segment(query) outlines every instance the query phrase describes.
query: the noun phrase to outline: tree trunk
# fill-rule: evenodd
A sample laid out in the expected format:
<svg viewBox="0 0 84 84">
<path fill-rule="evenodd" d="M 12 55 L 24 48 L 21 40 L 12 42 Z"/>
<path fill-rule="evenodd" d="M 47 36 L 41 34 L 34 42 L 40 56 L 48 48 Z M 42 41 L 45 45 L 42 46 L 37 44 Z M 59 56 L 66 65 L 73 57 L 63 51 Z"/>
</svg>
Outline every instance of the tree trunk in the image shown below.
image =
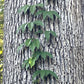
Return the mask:
<svg viewBox="0 0 84 84">
<path fill-rule="evenodd" d="M 26 50 L 23 50 L 18 53 L 17 52 L 17 47 L 27 39 L 27 38 L 32 37 L 33 34 L 25 33 L 24 35 L 21 31 L 19 34 L 16 34 L 16 31 L 18 27 L 22 24 L 32 20 L 35 20 L 35 18 L 30 17 L 32 16 L 26 15 L 22 16 L 22 15 L 17 13 L 17 9 L 25 4 L 35 4 L 40 2 L 43 3 L 47 10 L 53 10 L 58 11 L 60 16 L 61 16 L 61 19 L 57 19 L 54 21 L 53 22 L 48 20 L 48 23 L 46 20 L 45 25 L 45 29 L 47 29 L 55 31 L 57 35 L 57 39 L 51 38 L 51 42 L 47 43 L 42 39 L 44 39 L 44 35 L 42 34 L 40 38 L 41 43 L 43 47 L 42 48 L 43 50 L 51 52 L 53 55 L 53 59 L 47 59 L 44 61 L 39 62 L 39 67 L 37 66 L 39 68 L 44 69 L 48 69 L 54 71 L 58 76 L 58 80 L 56 80 L 51 77 L 52 78 L 47 78 L 46 84 L 83 84 L 84 82 L 84 27 L 84 11 L 81 10 L 84 10 L 84 4 L 80 4 L 84 1 L 78 0 L 51 0 L 52 2 L 48 6 L 47 1 L 48 0 L 5 0 L 4 20 L 4 61 L 3 78 L 3 84 L 32 84 L 32 70 L 30 74 L 30 70 L 21 69 L 22 62 L 30 57 L 31 53 L 30 50 L 24 49 Z M 44 84 L 43 82 L 42 84 Z"/>
</svg>

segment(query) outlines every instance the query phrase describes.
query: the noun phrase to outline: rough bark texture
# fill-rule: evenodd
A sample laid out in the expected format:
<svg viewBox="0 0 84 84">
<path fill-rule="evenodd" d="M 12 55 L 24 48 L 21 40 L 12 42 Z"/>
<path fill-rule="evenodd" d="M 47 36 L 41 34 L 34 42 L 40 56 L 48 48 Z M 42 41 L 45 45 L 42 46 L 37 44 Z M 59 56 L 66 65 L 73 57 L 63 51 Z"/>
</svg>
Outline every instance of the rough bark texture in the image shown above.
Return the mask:
<svg viewBox="0 0 84 84">
<path fill-rule="evenodd" d="M 45 43 L 47 42 L 42 39 L 44 39 L 44 35 L 42 34 L 40 38 L 41 44 L 42 44 L 42 48 L 43 50 L 51 52 L 53 55 L 53 60 L 49 59 L 46 59 L 46 61 L 39 61 L 38 67 L 42 69 L 48 69 L 53 71 L 58 74 L 58 79 L 57 81 L 51 77 L 52 78 L 47 78 L 46 84 L 84 84 L 84 27 L 84 0 L 56 0 L 53 5 L 53 3 L 47 4 L 47 0 L 5 0 L 4 20 L 4 63 L 3 80 L 3 84 L 32 84 L 32 78 L 31 80 L 32 72 L 33 72 L 32 70 L 30 75 L 30 70 L 27 71 L 23 69 L 21 69 L 21 65 L 23 61 L 24 60 L 30 57 L 31 53 L 30 50 L 25 49 L 25 50 L 20 51 L 20 53 L 17 53 L 17 49 L 18 45 L 24 42 L 26 38 L 32 37 L 33 34 L 30 34 L 29 31 L 24 34 L 21 31 L 17 36 L 16 31 L 19 26 L 20 25 L 28 21 L 35 20 L 35 19 L 28 15 L 24 15 L 24 17 L 20 14 L 17 13 L 17 9 L 23 5 L 26 4 L 35 4 L 40 2 L 44 4 L 47 10 L 57 10 L 59 13 L 61 17 L 61 19 L 60 20 L 56 19 L 56 20 L 52 22 L 52 21 L 45 22 L 45 29 L 50 30 L 52 30 L 56 32 L 58 36 L 55 40 L 55 38 L 51 38 L 51 40 L 49 43 Z M 42 84 L 44 84 L 43 81 Z M 37 68 L 32 68 L 35 69 Z"/>
</svg>

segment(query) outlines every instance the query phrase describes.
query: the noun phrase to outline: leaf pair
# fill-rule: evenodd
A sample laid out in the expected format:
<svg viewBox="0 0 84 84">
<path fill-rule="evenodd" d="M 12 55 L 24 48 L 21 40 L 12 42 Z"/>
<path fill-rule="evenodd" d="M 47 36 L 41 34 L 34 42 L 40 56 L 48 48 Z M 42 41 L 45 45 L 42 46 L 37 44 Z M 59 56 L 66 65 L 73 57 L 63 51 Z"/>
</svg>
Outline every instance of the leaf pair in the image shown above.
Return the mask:
<svg viewBox="0 0 84 84">
<path fill-rule="evenodd" d="M 45 60 L 48 55 L 50 58 L 54 57 L 50 54 L 52 53 L 40 51 L 36 51 L 33 55 L 34 58 L 35 56 L 37 60 L 38 60 L 40 56 Z"/>
<path fill-rule="evenodd" d="M 35 34 L 42 34 L 44 32 L 41 30 L 37 30 L 39 31 L 35 32 Z"/>
<path fill-rule="evenodd" d="M 53 31 L 45 31 L 45 37 L 48 41 L 50 39 L 50 35 L 54 36 L 55 37 L 56 37 L 56 33 Z M 40 30 L 36 32 L 34 33 L 36 34 L 42 34 L 43 32 L 44 31 Z"/>
<path fill-rule="evenodd" d="M 22 65 L 22 68 L 26 68 L 26 71 L 29 67 L 30 65 L 31 69 L 35 64 L 36 58 L 30 57 L 32 58 L 28 58 L 30 59 L 24 61 Z"/>
<path fill-rule="evenodd" d="M 25 60 L 22 65 L 22 68 L 24 68 L 25 66 L 26 70 L 27 70 L 29 66 L 28 60 Z"/>
<path fill-rule="evenodd" d="M 55 11 L 50 11 L 40 10 L 35 14 L 36 16 L 42 14 L 43 16 L 43 20 L 47 19 L 45 18 L 47 17 L 51 18 L 53 21 L 53 15 L 58 16 L 56 17 L 60 18 L 59 14 Z"/>
<path fill-rule="evenodd" d="M 17 48 L 19 52 L 20 48 L 21 50 L 24 45 L 25 45 L 25 46 L 30 48 L 31 51 L 34 51 L 36 47 L 38 50 L 40 46 L 40 43 L 38 39 L 27 39 L 26 41 Z"/>
<path fill-rule="evenodd" d="M 39 49 L 40 45 L 40 43 L 38 39 L 32 39 L 32 40 L 29 46 L 30 50 L 34 52 L 35 48 Z"/>
<path fill-rule="evenodd" d="M 48 77 L 46 76 L 50 75 L 54 77 L 56 78 L 54 79 L 58 79 L 58 76 L 53 72 L 49 70 L 37 70 L 39 71 L 35 71 L 32 77 L 33 81 L 34 79 L 34 78 L 40 75 L 40 76 L 43 81 L 44 77 Z"/>
<path fill-rule="evenodd" d="M 24 32 L 27 26 L 31 32 L 34 27 L 34 25 L 40 26 L 44 26 L 43 22 L 39 20 L 37 20 L 29 23 L 22 24 L 17 30 L 17 34 L 21 29 L 23 33 Z"/>
<path fill-rule="evenodd" d="M 36 7 L 40 7 L 43 8 L 43 4 L 37 4 L 35 5 L 25 5 L 20 8 L 19 8 L 17 12 L 19 13 L 23 12 L 26 13 L 28 9 L 29 9 L 32 15 L 33 15 L 36 10 Z"/>
<path fill-rule="evenodd" d="M 35 64 L 36 59 L 31 57 L 32 58 L 28 58 L 30 59 L 24 61 L 22 65 L 22 68 L 26 68 L 26 71 L 29 67 L 30 65 L 31 69 Z"/>
<path fill-rule="evenodd" d="M 24 61 L 22 67 L 23 69 L 25 67 L 27 70 L 30 65 L 31 69 L 35 64 L 35 62 L 39 59 L 40 55 L 45 61 L 45 59 L 48 55 L 51 59 L 52 57 L 52 56 L 49 52 L 37 51 L 32 55 L 32 57 L 27 60 Z"/>
<path fill-rule="evenodd" d="M 50 38 L 50 34 L 55 37 L 56 37 L 56 33 L 53 31 L 45 31 L 45 36 L 48 41 Z"/>
</svg>

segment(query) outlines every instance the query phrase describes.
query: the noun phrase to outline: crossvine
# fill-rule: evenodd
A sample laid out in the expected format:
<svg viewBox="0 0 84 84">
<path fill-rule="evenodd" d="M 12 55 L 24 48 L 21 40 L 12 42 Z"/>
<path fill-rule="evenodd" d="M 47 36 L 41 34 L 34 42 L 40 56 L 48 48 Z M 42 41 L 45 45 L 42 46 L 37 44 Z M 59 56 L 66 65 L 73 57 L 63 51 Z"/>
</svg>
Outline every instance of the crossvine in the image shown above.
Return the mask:
<svg viewBox="0 0 84 84">
<path fill-rule="evenodd" d="M 54 18 L 54 16 L 58 18 L 60 18 L 59 14 L 55 11 L 50 11 L 44 10 L 43 4 L 37 4 L 35 5 L 25 5 L 20 8 L 19 8 L 17 12 L 19 13 L 23 13 L 24 11 L 24 14 L 27 13 L 28 9 L 32 15 L 36 16 L 41 15 L 39 16 L 43 17 L 43 21 L 39 20 L 32 21 L 27 23 L 25 23 L 21 25 L 20 26 L 17 30 L 17 33 L 19 33 L 19 31 L 22 31 L 24 34 L 27 27 L 28 28 L 30 32 L 36 27 L 38 30 L 38 26 L 41 28 L 36 32 L 33 33 L 38 36 L 38 34 L 44 34 L 45 36 L 45 40 L 46 38 L 48 42 L 50 38 L 50 34 L 51 35 L 54 37 L 55 37 L 57 36 L 55 32 L 53 31 L 46 31 L 48 30 L 43 31 L 44 23 L 42 22 L 48 18 L 50 18 L 52 21 Z M 37 61 L 38 61 L 40 57 L 45 60 L 47 57 L 52 58 L 53 58 L 52 54 L 48 52 L 44 51 L 43 52 L 40 48 L 40 45 L 41 47 L 39 39 L 35 38 L 31 38 L 27 39 L 24 43 L 20 44 L 20 47 L 19 45 L 17 49 L 18 51 L 20 50 L 24 47 L 28 47 L 32 52 L 32 53 L 31 57 L 23 62 L 22 67 L 23 68 L 27 69 L 26 70 L 30 67 L 31 68 L 35 66 L 36 62 Z M 42 80 L 49 75 L 53 76 L 55 79 L 58 79 L 58 76 L 53 71 L 47 70 L 38 70 L 34 72 L 32 77 L 32 81 L 33 79 L 35 82 L 35 78 L 38 76 L 40 76 Z"/>
</svg>

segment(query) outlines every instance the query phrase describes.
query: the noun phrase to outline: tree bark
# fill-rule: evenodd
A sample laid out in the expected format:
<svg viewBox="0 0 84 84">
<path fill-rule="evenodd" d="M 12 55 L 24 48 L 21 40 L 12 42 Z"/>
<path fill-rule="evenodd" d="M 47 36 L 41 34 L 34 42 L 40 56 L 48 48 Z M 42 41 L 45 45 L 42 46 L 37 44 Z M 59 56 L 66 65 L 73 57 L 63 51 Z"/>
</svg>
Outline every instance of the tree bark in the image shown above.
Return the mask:
<svg viewBox="0 0 84 84">
<path fill-rule="evenodd" d="M 21 68 L 22 62 L 27 59 L 31 56 L 31 54 L 30 50 L 25 49 L 17 53 L 17 47 L 22 43 L 28 38 L 33 36 L 33 32 L 31 35 L 29 32 L 24 34 L 21 31 L 19 34 L 15 34 L 17 29 L 20 25 L 29 21 L 35 20 L 36 19 L 31 17 L 33 16 L 27 15 L 22 16 L 22 15 L 17 13 L 17 9 L 22 6 L 26 4 L 30 4 L 30 5 L 38 3 L 43 3 L 46 9 L 49 10 L 53 10 L 58 11 L 60 16 L 61 16 L 61 19 L 57 19 L 54 21 L 49 21 L 49 20 L 45 22 L 45 29 L 48 30 L 52 30 L 56 32 L 57 36 L 57 38 L 51 38 L 50 42 L 46 43 L 43 39 L 44 39 L 44 35 L 42 34 L 40 38 L 41 44 L 42 44 L 42 48 L 43 50 L 51 52 L 53 56 L 53 59 L 47 59 L 40 62 L 39 60 L 39 63 L 37 67 L 38 67 L 41 69 L 48 69 L 54 71 L 58 76 L 58 80 L 56 80 L 51 77 L 52 78 L 47 78 L 46 84 L 83 84 L 84 82 L 84 27 L 84 7 L 83 0 L 82 1 L 80 0 L 51 0 L 51 4 L 47 4 L 47 0 L 5 0 L 4 20 L 4 60 L 3 79 L 3 84 L 32 84 L 32 75 L 33 71 L 27 70 Z"/>
</svg>

